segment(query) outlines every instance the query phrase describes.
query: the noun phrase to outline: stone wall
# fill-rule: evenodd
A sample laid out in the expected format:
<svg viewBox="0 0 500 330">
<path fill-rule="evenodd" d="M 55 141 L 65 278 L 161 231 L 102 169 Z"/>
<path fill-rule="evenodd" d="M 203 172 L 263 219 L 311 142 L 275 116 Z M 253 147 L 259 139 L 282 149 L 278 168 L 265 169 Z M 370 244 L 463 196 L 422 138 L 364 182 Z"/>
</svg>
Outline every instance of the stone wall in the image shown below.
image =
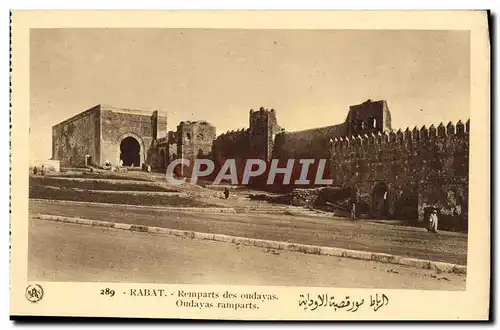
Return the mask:
<svg viewBox="0 0 500 330">
<path fill-rule="evenodd" d="M 276 112 L 274 109 L 266 109 L 262 106 L 258 111 L 250 110 L 249 119 L 250 126 L 248 131 L 250 136 L 250 153 L 246 155 L 248 158 L 259 159 L 266 161 L 270 161 L 273 153 L 275 136 L 282 130 L 278 124 Z"/>
<path fill-rule="evenodd" d="M 167 140 L 167 116 L 156 111 L 150 113 L 140 110 L 123 109 L 102 105 L 98 105 L 92 108 L 53 126 L 53 134 L 52 149 L 53 159 L 60 160 L 61 167 L 77 167 L 86 165 L 86 158 L 95 166 L 103 166 L 108 162 L 114 165 L 118 165 L 120 161 L 120 144 L 124 138 L 129 137 L 136 139 L 140 146 L 140 163 L 148 162 L 155 163 L 161 162 L 159 156 L 155 152 L 153 141 L 164 139 Z"/>
<path fill-rule="evenodd" d="M 384 212 L 386 216 L 413 218 L 421 221 L 425 220 L 424 207 L 436 207 L 447 213 L 460 208 L 460 215 L 452 221 L 460 222 L 459 217 L 467 217 L 464 213 L 467 208 L 469 133 L 469 120 L 466 125 L 459 121 L 456 125 L 452 124 L 426 127 L 410 129 L 375 134 L 335 139 L 331 146 L 331 156 L 330 171 L 334 185 L 350 187 L 356 191 L 360 204 L 365 205 L 371 213 Z M 448 194 L 456 196 L 448 198 Z"/>
<path fill-rule="evenodd" d="M 449 179 L 444 178 L 440 179 L 430 180 L 421 184 L 418 194 L 418 214 L 420 221 L 427 221 L 432 208 L 438 208 L 439 228 L 447 230 L 455 230 L 466 231 L 468 227 L 468 178 L 464 177 L 457 177 Z"/>
<path fill-rule="evenodd" d="M 189 160 L 191 162 L 191 166 L 185 168 L 181 175 L 190 176 L 190 175 L 195 159 L 200 158 L 207 158 L 211 157 L 213 143 L 216 137 L 216 128 L 212 125 L 205 121 L 200 121 L 192 122 L 186 121 L 179 124 L 177 128 L 177 157 Z"/>
<path fill-rule="evenodd" d="M 232 158 L 240 158 L 245 157 L 249 154 L 250 150 L 250 137 L 248 129 L 242 129 L 234 131 L 229 131 L 218 136 L 213 144 L 213 149 L 212 153 L 215 159 L 222 163 L 225 159 Z"/>
<path fill-rule="evenodd" d="M 168 137 L 163 137 L 156 140 L 153 140 L 152 145 L 148 151 L 148 164 L 154 169 L 165 169 L 168 164 L 169 154 L 169 150 Z"/>
<path fill-rule="evenodd" d="M 241 176 L 247 159 L 261 159 L 267 162 L 271 159 L 274 151 L 274 144 L 275 136 L 279 133 L 281 129 L 278 124 L 276 113 L 274 109 L 269 110 L 262 107 L 255 112 L 252 108 L 249 113 L 249 123 L 250 125 L 248 129 L 241 129 L 234 131 L 229 131 L 220 135 L 214 142 L 212 151 L 213 157 L 217 167 L 220 168 L 227 159 L 235 159 L 237 164 L 238 174 L 241 178 Z"/>
<path fill-rule="evenodd" d="M 276 136 L 274 148 L 274 156 L 272 157 L 289 159 L 296 158 L 327 158 L 329 154 L 329 142 L 331 138 L 346 136 L 347 134 L 347 125 L 343 122 L 342 124 L 294 132 L 282 132 Z"/>
<path fill-rule="evenodd" d="M 139 143 L 141 149 L 140 154 L 141 163 L 146 162 L 148 153 L 153 137 L 152 117 L 144 112 L 137 110 L 120 109 L 105 106 L 101 106 L 101 165 L 108 161 L 115 165 L 119 165 L 120 149 L 120 144 L 123 139 L 130 136 L 136 139 Z M 140 163 L 135 166 L 140 166 Z"/>
<path fill-rule="evenodd" d="M 345 123 L 347 126 L 347 130 L 345 135 L 350 136 L 360 134 L 368 134 L 392 130 L 391 114 L 386 100 L 375 101 L 369 100 L 357 105 L 350 106 L 348 114 Z"/>
<path fill-rule="evenodd" d="M 241 181 L 242 175 L 246 160 L 250 152 L 250 136 L 248 128 L 234 131 L 229 131 L 218 136 L 213 144 L 212 155 L 216 167 L 215 172 L 219 171 L 224 163 L 228 159 L 235 159 L 236 164 L 238 171 L 238 180 Z"/>
<path fill-rule="evenodd" d="M 167 164 L 177 158 L 177 144 L 175 143 L 171 144 L 169 144 L 167 152 L 168 152 L 168 157 Z"/>
<path fill-rule="evenodd" d="M 164 113 L 160 113 L 159 111 L 155 110 L 152 114 L 151 118 L 152 132 L 153 137 L 152 135 L 153 140 L 160 140 L 164 138 L 168 138 L 167 127 L 167 115 Z"/>
<path fill-rule="evenodd" d="M 330 142 L 333 138 L 346 136 L 351 132 L 360 132 L 367 133 L 378 132 L 391 127 L 391 118 L 389 109 L 386 101 L 368 101 L 350 107 L 346 120 L 340 124 L 300 131 L 292 132 L 286 132 L 278 125 L 277 112 L 273 109 L 269 110 L 262 107 L 258 111 L 250 110 L 249 117 L 250 128 L 224 133 L 214 141 L 213 156 L 216 163 L 220 167 L 226 159 L 235 159 L 240 179 L 247 159 L 259 158 L 267 162 L 273 159 L 279 159 L 279 167 L 285 167 L 289 159 L 295 159 L 291 182 L 291 186 L 300 177 L 301 169 L 300 159 L 315 159 L 314 163 L 310 166 L 307 178 L 312 181 L 309 187 L 317 186 L 314 182 L 320 159 L 330 160 Z M 265 187 L 268 170 L 258 178 L 251 178 L 251 184 Z M 323 178 L 329 178 L 331 166 L 325 166 Z M 282 190 L 278 186 L 270 190 Z"/>
<path fill-rule="evenodd" d="M 262 107 L 256 111 L 251 109 L 249 115 L 249 121 L 250 127 L 247 129 L 242 129 L 235 131 L 231 131 L 221 135 L 214 141 L 213 150 L 213 158 L 216 164 L 216 170 L 218 171 L 227 159 L 234 159 L 236 163 L 238 181 L 242 180 L 244 170 L 247 159 L 259 159 L 263 160 L 267 163 L 271 160 L 274 150 L 274 144 L 275 136 L 279 133 L 281 129 L 277 121 L 276 111 L 273 109 L 269 110 Z M 264 182 L 267 178 L 267 171 L 257 178 L 251 178 L 249 184 L 253 186 L 259 185 L 264 186 Z"/>
<path fill-rule="evenodd" d="M 81 167 L 85 166 L 86 159 L 86 155 L 91 156 L 91 163 L 100 164 L 100 127 L 99 106 L 96 106 L 64 121 L 52 127 L 52 159 L 60 161 L 60 167 Z"/>
</svg>

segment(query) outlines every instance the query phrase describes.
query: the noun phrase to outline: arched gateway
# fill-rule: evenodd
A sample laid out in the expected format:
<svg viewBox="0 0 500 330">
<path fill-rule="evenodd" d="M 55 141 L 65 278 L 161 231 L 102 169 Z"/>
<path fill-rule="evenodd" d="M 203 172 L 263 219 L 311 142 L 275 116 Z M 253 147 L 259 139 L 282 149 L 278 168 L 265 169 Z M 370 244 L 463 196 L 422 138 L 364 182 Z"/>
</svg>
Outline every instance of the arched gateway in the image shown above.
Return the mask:
<svg viewBox="0 0 500 330">
<path fill-rule="evenodd" d="M 123 166 L 139 166 L 141 162 L 140 161 L 140 146 L 138 141 L 133 137 L 129 136 L 122 140 L 120 144 L 120 156 L 121 162 Z"/>
<path fill-rule="evenodd" d="M 140 167 L 144 162 L 144 154 L 145 150 L 143 141 L 139 136 L 133 133 L 126 133 L 120 137 L 118 144 L 118 164 L 121 164 L 123 166 L 127 166 Z"/>
</svg>

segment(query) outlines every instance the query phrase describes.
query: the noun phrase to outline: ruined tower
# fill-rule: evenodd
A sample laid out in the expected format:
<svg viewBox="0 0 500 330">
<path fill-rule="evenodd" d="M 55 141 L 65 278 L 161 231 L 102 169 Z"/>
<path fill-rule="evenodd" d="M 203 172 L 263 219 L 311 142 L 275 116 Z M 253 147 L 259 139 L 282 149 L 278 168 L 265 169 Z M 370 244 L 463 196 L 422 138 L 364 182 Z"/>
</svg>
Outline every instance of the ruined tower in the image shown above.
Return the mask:
<svg viewBox="0 0 500 330">
<path fill-rule="evenodd" d="M 199 121 L 182 121 L 177 127 L 176 145 L 177 149 L 177 157 L 189 160 L 192 163 L 187 171 L 182 172 L 182 175 L 190 176 L 190 175 L 195 159 L 209 157 L 211 153 L 212 147 L 216 134 L 216 128 L 208 122 L 203 120 Z"/>
<path fill-rule="evenodd" d="M 273 109 L 269 110 L 262 107 L 258 111 L 250 110 L 250 124 L 249 128 L 250 142 L 250 158 L 255 158 L 262 159 L 268 162 L 272 155 L 275 135 L 281 130 L 277 122 L 276 111 Z"/>
<path fill-rule="evenodd" d="M 346 120 L 348 136 L 367 134 L 393 130 L 392 129 L 391 122 L 391 115 L 386 100 L 375 101 L 369 100 L 357 105 L 350 106 L 348 115 Z"/>
<path fill-rule="evenodd" d="M 155 140 L 166 137 L 167 135 L 167 115 L 163 113 L 159 113 L 156 109 L 152 114 L 151 118 L 152 132 L 152 136 L 153 140 Z"/>
</svg>

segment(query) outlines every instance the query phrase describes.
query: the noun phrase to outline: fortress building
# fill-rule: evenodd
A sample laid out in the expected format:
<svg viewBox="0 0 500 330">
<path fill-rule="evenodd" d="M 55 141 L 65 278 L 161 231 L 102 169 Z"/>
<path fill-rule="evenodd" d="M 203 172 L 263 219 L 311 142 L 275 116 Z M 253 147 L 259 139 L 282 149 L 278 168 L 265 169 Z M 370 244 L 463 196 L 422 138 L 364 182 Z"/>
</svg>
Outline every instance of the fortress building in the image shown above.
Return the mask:
<svg viewBox="0 0 500 330">
<path fill-rule="evenodd" d="M 227 159 L 236 159 L 237 165 L 243 166 L 248 158 L 258 158 L 267 161 L 271 159 L 280 159 L 280 167 L 284 167 L 289 159 L 294 159 L 296 164 L 302 159 L 329 159 L 331 154 L 331 143 L 333 139 L 361 134 L 369 134 L 391 130 L 391 115 L 386 101 L 375 101 L 369 100 L 358 105 L 351 106 L 345 121 L 340 124 L 293 132 L 287 132 L 279 126 L 275 109 L 268 110 L 262 107 L 258 111 L 250 110 L 250 128 L 225 133 L 218 136 L 213 145 L 213 158 L 219 166 Z M 293 181 L 300 176 L 300 166 L 294 166 Z M 311 174 L 316 172 L 317 161 L 310 169 Z M 329 166 L 326 171 L 328 177 L 331 169 Z M 255 185 L 259 182 L 254 180 Z"/>
<path fill-rule="evenodd" d="M 315 173 L 320 159 L 326 159 L 325 178 L 331 179 L 334 186 L 350 190 L 359 202 L 360 210 L 377 217 L 425 218 L 429 208 L 438 207 L 443 214 L 466 223 L 468 210 L 469 121 L 426 126 L 394 130 L 391 123 L 391 115 L 387 102 L 369 100 L 350 107 L 344 122 L 334 125 L 287 133 L 278 123 L 276 110 L 262 108 L 249 111 L 249 127 L 216 135 L 216 128 L 206 121 L 184 121 L 179 124 L 176 131 L 167 131 L 167 116 L 158 111 L 148 112 L 137 110 L 128 110 L 99 105 L 53 126 L 53 159 L 59 160 L 62 167 L 117 165 L 136 166 L 146 163 L 157 169 L 165 169 L 171 161 L 177 158 L 189 159 L 193 165 L 195 158 L 211 158 L 219 169 L 227 159 L 235 159 L 240 177 L 247 159 L 261 159 L 267 162 L 277 159 L 281 168 L 291 159 L 298 163 L 300 159 L 312 159 L 316 161 L 311 166 L 310 173 Z M 261 178 L 268 178 L 265 172 L 261 177 L 252 178 L 251 185 L 256 186 L 263 184 Z M 300 177 L 294 166 L 291 183 Z M 189 176 L 191 169 L 187 168 L 178 174 Z"/>
<path fill-rule="evenodd" d="M 108 164 L 130 166 L 139 166 L 146 162 L 149 147 L 154 142 L 167 136 L 167 116 L 156 111 L 150 113 L 138 110 L 121 109 L 103 105 L 98 105 L 90 109 L 68 119 L 52 127 L 52 158 L 60 161 L 60 167 L 102 166 Z"/>
</svg>

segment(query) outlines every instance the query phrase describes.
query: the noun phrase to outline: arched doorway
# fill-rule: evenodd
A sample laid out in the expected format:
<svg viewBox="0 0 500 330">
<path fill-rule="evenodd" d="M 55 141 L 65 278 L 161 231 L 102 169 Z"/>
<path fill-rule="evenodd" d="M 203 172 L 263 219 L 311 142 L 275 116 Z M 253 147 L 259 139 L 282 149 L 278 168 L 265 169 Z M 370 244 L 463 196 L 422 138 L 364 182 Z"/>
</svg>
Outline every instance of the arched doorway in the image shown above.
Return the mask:
<svg viewBox="0 0 500 330">
<path fill-rule="evenodd" d="M 120 146 L 120 159 L 123 166 L 141 166 L 140 161 L 140 154 L 141 148 L 139 143 L 133 136 L 128 136 L 121 141 Z"/>
<path fill-rule="evenodd" d="M 389 187 L 384 182 L 378 182 L 374 188 L 372 195 L 372 212 L 376 219 L 381 219 L 389 217 Z"/>
</svg>

